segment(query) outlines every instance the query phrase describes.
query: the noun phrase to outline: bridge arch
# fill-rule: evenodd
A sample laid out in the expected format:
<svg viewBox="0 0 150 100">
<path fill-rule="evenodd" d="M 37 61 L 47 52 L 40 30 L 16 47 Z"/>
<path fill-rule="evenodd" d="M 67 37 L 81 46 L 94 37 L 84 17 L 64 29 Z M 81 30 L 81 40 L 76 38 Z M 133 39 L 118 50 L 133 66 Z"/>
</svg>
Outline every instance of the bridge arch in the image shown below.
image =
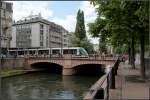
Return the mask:
<svg viewBox="0 0 150 100">
<path fill-rule="evenodd" d="M 72 68 L 76 66 L 78 66 L 86 64 L 91 65 L 95 64 L 106 65 L 110 65 L 114 63 L 114 61 L 112 60 L 92 60 L 86 59 L 88 60 L 82 59 L 80 60 L 73 60 L 72 63 Z"/>
<path fill-rule="evenodd" d="M 62 74 L 63 66 L 59 64 L 50 62 L 37 62 L 30 64 L 30 67 L 33 69 L 42 69 L 40 70 L 48 72 L 53 73 Z"/>
<path fill-rule="evenodd" d="M 100 75 L 100 76 L 104 74 L 104 70 L 105 66 L 101 64 L 93 64 L 89 63 L 91 64 L 83 64 L 75 66 L 72 68 L 75 70 L 75 74 L 78 75 L 87 75 L 91 76 Z"/>
</svg>

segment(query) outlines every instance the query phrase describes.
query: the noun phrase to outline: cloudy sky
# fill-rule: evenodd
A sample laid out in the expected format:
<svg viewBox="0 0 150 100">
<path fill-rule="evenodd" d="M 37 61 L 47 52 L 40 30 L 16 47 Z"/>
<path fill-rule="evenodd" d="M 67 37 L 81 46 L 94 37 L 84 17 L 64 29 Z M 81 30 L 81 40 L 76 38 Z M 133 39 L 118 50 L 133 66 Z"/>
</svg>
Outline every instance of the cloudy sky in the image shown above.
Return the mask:
<svg viewBox="0 0 150 100">
<path fill-rule="evenodd" d="M 42 17 L 48 20 L 56 23 L 57 24 L 61 25 L 70 32 L 74 32 L 75 30 L 76 20 L 76 16 L 78 9 L 80 9 L 84 11 L 85 22 L 86 30 L 88 30 L 87 23 L 94 21 L 96 17 L 95 9 L 94 8 L 90 3 L 89 1 L 7 1 L 13 3 L 13 19 L 17 21 L 18 20 L 24 17 L 26 17 L 32 14 L 33 15 L 41 13 Z M 96 43 L 98 43 L 98 39 L 94 38 L 90 38 L 92 37 L 87 33 L 88 38 L 95 44 Z"/>
</svg>

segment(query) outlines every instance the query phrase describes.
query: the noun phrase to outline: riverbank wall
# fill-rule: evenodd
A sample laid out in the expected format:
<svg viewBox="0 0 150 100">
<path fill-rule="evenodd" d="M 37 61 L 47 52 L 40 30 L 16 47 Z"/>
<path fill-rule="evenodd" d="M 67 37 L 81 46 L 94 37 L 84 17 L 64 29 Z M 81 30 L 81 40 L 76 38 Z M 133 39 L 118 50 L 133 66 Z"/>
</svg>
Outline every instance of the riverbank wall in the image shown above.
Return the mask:
<svg viewBox="0 0 150 100">
<path fill-rule="evenodd" d="M 17 59 L 11 58 L 3 58 L 1 61 L 1 68 L 3 69 L 8 68 L 12 69 L 15 68 L 24 69 L 25 63 L 25 59 L 23 58 L 15 58 Z"/>
</svg>

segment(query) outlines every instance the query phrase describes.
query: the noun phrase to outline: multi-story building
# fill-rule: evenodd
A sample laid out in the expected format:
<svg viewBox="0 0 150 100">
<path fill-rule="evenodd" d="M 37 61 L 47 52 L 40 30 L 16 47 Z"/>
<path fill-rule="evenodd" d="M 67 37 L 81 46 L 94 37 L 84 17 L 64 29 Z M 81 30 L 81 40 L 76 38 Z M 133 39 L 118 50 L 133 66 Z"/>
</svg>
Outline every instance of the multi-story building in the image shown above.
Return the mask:
<svg viewBox="0 0 150 100">
<path fill-rule="evenodd" d="M 12 36 L 11 37 L 12 30 L 11 26 L 12 28 L 12 21 L 13 23 L 12 18 L 13 11 L 12 8 L 12 3 L 4 2 L 0 2 L 0 18 L 1 22 L 0 20 L 1 24 L 0 22 L 1 26 L 0 24 L 1 28 L 0 26 L 1 30 L 0 28 L 1 34 L 0 35 L 1 39 L 0 44 L 1 42 L 0 46 L 3 48 L 1 49 L 6 49 L 10 47 L 10 43 Z"/>
<path fill-rule="evenodd" d="M 66 30 L 61 26 L 49 21 L 42 18 L 40 14 L 38 15 L 37 15 L 26 17 L 21 20 L 17 21 L 18 22 L 13 23 L 13 29 L 12 36 L 11 47 L 14 48 L 48 48 L 46 47 L 50 48 L 63 47 L 68 47 L 68 31 Z"/>
</svg>

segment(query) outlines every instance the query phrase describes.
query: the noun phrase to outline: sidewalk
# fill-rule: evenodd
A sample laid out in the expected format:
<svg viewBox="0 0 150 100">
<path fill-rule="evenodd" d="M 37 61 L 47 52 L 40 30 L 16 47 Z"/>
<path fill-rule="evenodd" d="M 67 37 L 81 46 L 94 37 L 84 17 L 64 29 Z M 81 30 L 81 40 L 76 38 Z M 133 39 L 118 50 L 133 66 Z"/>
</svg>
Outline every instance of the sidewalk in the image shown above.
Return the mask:
<svg viewBox="0 0 150 100">
<path fill-rule="evenodd" d="M 144 80 L 140 79 L 140 70 L 138 68 L 134 69 L 131 69 L 131 66 L 127 64 L 120 63 L 120 65 L 118 71 L 118 75 L 116 77 L 116 89 L 111 89 L 110 92 L 110 99 L 149 99 L 149 83 L 147 78 L 146 81 L 142 81 Z"/>
</svg>

